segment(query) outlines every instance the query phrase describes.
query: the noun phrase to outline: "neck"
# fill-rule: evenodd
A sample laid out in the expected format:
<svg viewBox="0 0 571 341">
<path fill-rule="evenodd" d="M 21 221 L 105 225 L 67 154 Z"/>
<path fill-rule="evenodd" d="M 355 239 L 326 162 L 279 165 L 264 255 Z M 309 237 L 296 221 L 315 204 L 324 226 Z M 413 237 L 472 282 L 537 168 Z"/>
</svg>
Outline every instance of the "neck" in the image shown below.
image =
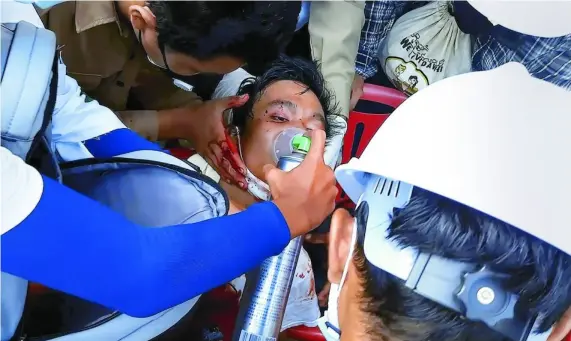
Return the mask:
<svg viewBox="0 0 571 341">
<path fill-rule="evenodd" d="M 221 181 L 221 186 L 228 196 L 230 201 L 231 206 L 231 210 L 240 211 L 244 210 L 251 205 L 257 202 L 255 198 L 249 193 L 237 187 Z M 234 211 L 230 213 L 235 213 Z"/>
</svg>

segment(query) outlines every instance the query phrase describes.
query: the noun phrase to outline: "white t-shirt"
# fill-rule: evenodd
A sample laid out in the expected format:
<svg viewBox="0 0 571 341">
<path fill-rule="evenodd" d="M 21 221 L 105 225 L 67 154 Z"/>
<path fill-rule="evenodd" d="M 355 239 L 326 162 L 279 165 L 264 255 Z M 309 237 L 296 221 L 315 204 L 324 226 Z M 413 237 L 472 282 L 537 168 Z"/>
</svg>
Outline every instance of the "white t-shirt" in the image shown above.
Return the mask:
<svg viewBox="0 0 571 341">
<path fill-rule="evenodd" d="M 1 172 L 0 193 L 1 197 L 0 206 L 0 232 L 3 234 L 16 226 L 24 220 L 34 209 L 39 201 L 43 191 L 43 180 L 39 173 L 32 167 L 28 165 L 21 159 L 13 154 L 6 148 L 0 146 L 0 162 Z"/>
<path fill-rule="evenodd" d="M 82 142 L 120 128 L 126 128 L 123 124 L 110 109 L 99 105 L 97 101 L 89 101 L 82 92 L 77 82 L 72 78 L 66 75 L 66 67 L 60 59 L 57 96 L 52 121 L 52 139 L 59 156 L 66 161 L 92 157 Z M 0 0 L 2 23 L 16 23 L 22 21 L 27 21 L 43 29 L 43 25 L 33 5 L 17 2 L 13 0 Z"/>
</svg>

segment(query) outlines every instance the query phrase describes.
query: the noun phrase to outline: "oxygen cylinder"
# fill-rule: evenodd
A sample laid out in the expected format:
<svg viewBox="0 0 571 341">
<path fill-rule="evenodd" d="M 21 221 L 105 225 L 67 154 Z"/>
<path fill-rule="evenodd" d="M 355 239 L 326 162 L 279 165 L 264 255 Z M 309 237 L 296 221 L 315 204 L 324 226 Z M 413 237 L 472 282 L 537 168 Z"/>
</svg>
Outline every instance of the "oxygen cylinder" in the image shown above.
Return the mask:
<svg viewBox="0 0 571 341">
<path fill-rule="evenodd" d="M 281 327 L 302 244 L 302 238 L 298 237 L 290 241 L 280 255 L 266 259 L 255 273 L 247 278 L 247 288 L 241 304 L 239 317 L 233 341 L 276 341 L 280 332 Z M 277 168 L 288 172 L 297 167 L 304 159 L 311 145 L 311 140 L 307 137 L 300 134 L 291 138 L 292 152 L 288 155 L 283 155 L 278 159 Z"/>
</svg>

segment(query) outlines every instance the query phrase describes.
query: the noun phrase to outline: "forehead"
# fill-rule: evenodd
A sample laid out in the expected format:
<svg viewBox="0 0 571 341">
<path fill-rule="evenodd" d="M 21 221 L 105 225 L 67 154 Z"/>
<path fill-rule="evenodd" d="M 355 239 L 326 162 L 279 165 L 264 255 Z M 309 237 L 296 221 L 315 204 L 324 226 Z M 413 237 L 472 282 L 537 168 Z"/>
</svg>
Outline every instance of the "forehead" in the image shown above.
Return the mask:
<svg viewBox="0 0 571 341">
<path fill-rule="evenodd" d="M 254 106 L 254 109 L 261 107 L 264 107 L 273 102 L 282 100 L 283 101 L 290 101 L 303 108 L 303 109 L 312 110 L 317 113 L 323 115 L 324 111 L 317 96 L 303 84 L 289 80 L 280 80 L 282 81 L 277 81 L 271 84 L 264 89 L 259 96 L 257 101 Z"/>
</svg>

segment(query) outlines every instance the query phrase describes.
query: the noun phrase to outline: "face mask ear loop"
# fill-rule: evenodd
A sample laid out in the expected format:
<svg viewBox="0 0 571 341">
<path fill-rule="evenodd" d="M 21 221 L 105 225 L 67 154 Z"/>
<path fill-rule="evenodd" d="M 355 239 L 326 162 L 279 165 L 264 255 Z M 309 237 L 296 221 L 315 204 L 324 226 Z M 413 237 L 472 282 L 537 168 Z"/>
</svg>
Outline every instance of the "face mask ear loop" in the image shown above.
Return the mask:
<svg viewBox="0 0 571 341">
<path fill-rule="evenodd" d="M 234 127 L 237 140 L 239 154 L 242 161 L 244 161 L 242 153 L 241 142 L 240 136 L 240 132 L 238 127 Z"/>
<path fill-rule="evenodd" d="M 350 247 L 349 252 L 347 259 L 345 263 L 344 269 L 341 280 L 339 286 L 339 292 L 340 292 L 348 274 L 350 263 L 352 261 L 357 237 L 357 220 L 358 219 L 354 218 L 353 228 Z"/>
</svg>

